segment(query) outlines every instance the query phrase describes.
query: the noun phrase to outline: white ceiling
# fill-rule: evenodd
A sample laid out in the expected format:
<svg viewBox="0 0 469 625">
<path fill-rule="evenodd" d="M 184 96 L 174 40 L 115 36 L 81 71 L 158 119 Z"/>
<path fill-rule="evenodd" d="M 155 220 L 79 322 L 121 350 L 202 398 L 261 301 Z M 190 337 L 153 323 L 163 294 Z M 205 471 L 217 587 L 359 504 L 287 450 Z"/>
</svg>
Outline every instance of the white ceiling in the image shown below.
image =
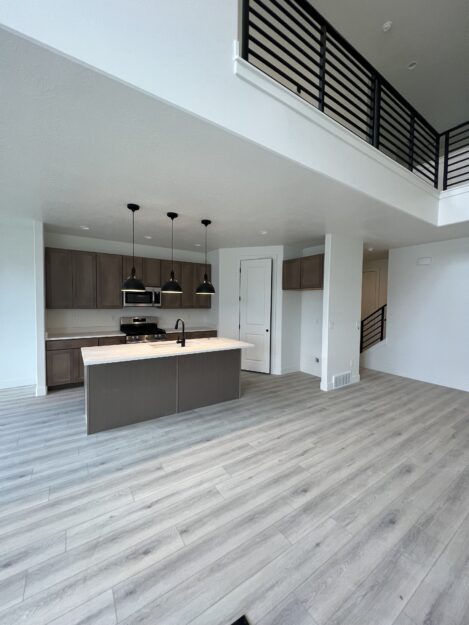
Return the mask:
<svg viewBox="0 0 469 625">
<path fill-rule="evenodd" d="M 137 202 L 143 207 L 136 220 L 136 240 L 141 243 L 168 246 L 170 231 L 166 211 L 175 210 L 181 214 L 175 225 L 175 247 L 194 251 L 194 244 L 203 242 L 202 218 L 213 219 L 209 240 L 210 248 L 278 244 L 305 246 L 314 244 L 328 231 L 344 232 L 362 238 L 377 250 L 423 242 L 469 235 L 469 224 L 439 228 L 421 222 L 249 142 L 13 34 L 0 29 L 0 83 L 9 97 L 0 97 L 0 116 L 2 147 L 0 157 L 1 212 L 42 219 L 50 230 L 119 241 L 129 241 L 131 237 L 129 214 L 125 206 L 127 202 Z M 81 225 L 90 226 L 89 232 L 79 230 Z M 151 243 L 142 237 L 146 234 L 153 237 Z"/>
<path fill-rule="evenodd" d="M 439 132 L 469 120 L 469 0 L 346 0 L 310 0 L 311 4 L 370 62 L 379 70 L 382 74 Z M 382 30 L 383 22 L 392 21 L 392 29 L 385 34 Z M 417 61 L 417 66 L 412 72 L 407 69 L 408 63 Z"/>
</svg>

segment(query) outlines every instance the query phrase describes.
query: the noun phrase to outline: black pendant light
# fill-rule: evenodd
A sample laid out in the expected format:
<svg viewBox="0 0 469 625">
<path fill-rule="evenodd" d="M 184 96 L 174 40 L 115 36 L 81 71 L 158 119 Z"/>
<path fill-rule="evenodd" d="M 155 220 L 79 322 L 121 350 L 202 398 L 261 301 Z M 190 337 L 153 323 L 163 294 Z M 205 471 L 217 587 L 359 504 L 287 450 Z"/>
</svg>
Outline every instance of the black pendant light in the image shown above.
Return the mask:
<svg viewBox="0 0 469 625">
<path fill-rule="evenodd" d="M 212 295 L 216 292 L 213 285 L 208 278 L 207 267 L 207 227 L 211 224 L 210 220 L 205 219 L 200 222 L 205 226 L 205 268 L 204 279 L 202 283 L 197 287 L 196 292 L 197 295 Z"/>
<path fill-rule="evenodd" d="M 171 267 L 170 280 L 165 283 L 161 289 L 161 293 L 172 293 L 179 294 L 183 292 L 181 287 L 179 283 L 175 280 L 174 271 L 174 262 L 173 258 L 174 248 L 174 237 L 173 233 L 174 229 L 174 219 L 178 217 L 178 214 L 173 212 L 168 212 L 167 215 L 171 220 L 171 249 L 172 253 L 171 260 Z"/>
<path fill-rule="evenodd" d="M 136 278 L 135 260 L 134 247 L 135 247 L 134 240 L 134 220 L 135 212 L 139 210 L 139 205 L 133 204 L 128 204 L 127 207 L 132 213 L 132 241 L 133 247 L 132 256 L 133 260 L 132 263 L 132 267 L 130 275 L 126 278 L 124 282 L 121 290 L 127 292 L 141 292 L 146 290 L 144 285 L 142 281 Z"/>
</svg>

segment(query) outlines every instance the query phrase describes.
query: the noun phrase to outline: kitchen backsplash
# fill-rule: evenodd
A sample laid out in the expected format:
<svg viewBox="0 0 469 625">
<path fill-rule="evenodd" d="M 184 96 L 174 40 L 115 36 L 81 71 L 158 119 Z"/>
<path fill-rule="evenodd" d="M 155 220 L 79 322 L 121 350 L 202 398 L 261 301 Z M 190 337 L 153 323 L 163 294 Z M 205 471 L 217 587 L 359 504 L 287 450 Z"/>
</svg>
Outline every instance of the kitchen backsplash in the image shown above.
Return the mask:
<svg viewBox="0 0 469 625">
<path fill-rule="evenodd" d="M 159 327 L 166 328 L 173 327 L 178 317 L 182 317 L 187 326 L 201 326 L 218 327 L 215 310 L 192 310 L 186 309 L 166 310 L 155 308 L 133 308 L 129 307 L 121 310 L 98 310 L 94 309 L 90 310 L 83 309 L 79 310 L 54 309 L 46 310 L 46 331 L 66 329 L 89 329 L 93 328 L 114 330 L 119 327 L 120 316 L 157 316 Z"/>
</svg>

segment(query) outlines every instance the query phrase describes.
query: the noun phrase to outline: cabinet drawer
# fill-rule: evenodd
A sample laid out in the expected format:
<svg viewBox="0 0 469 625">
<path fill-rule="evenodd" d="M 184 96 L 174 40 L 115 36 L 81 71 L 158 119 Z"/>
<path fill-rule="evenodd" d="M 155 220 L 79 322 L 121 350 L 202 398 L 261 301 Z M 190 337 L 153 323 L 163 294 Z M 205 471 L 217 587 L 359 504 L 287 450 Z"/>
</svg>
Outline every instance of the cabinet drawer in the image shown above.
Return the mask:
<svg viewBox="0 0 469 625">
<path fill-rule="evenodd" d="M 126 340 L 126 336 L 117 336 L 113 337 L 102 337 L 98 339 L 99 341 L 99 346 L 105 346 L 114 345 L 125 344 Z"/>
<path fill-rule="evenodd" d="M 46 350 L 50 351 L 55 350 L 74 349 L 84 347 L 93 347 L 99 345 L 98 338 L 90 338 L 86 339 L 76 339 L 46 340 Z"/>
<path fill-rule="evenodd" d="M 193 339 L 210 338 L 217 337 L 217 331 L 215 330 L 213 331 L 199 331 L 189 332 L 187 333 L 187 337 Z"/>
</svg>

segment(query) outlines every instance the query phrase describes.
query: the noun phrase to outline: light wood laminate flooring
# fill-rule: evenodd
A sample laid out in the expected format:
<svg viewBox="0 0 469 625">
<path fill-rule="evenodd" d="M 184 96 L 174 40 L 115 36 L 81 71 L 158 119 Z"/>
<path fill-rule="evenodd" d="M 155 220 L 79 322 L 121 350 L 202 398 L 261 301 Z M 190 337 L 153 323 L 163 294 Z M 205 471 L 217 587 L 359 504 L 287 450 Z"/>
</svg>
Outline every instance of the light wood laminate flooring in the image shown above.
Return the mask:
<svg viewBox="0 0 469 625">
<path fill-rule="evenodd" d="M 242 373 L 242 399 L 86 437 L 83 388 L 58 391 L 43 398 L 33 397 L 30 389 L 0 390 L 0 624 L 9 625 L 228 625 L 245 613 L 253 625 L 469 625 L 469 394 L 368 370 L 359 384 L 329 393 L 320 392 L 318 379 L 299 373 L 279 377 Z"/>
</svg>

